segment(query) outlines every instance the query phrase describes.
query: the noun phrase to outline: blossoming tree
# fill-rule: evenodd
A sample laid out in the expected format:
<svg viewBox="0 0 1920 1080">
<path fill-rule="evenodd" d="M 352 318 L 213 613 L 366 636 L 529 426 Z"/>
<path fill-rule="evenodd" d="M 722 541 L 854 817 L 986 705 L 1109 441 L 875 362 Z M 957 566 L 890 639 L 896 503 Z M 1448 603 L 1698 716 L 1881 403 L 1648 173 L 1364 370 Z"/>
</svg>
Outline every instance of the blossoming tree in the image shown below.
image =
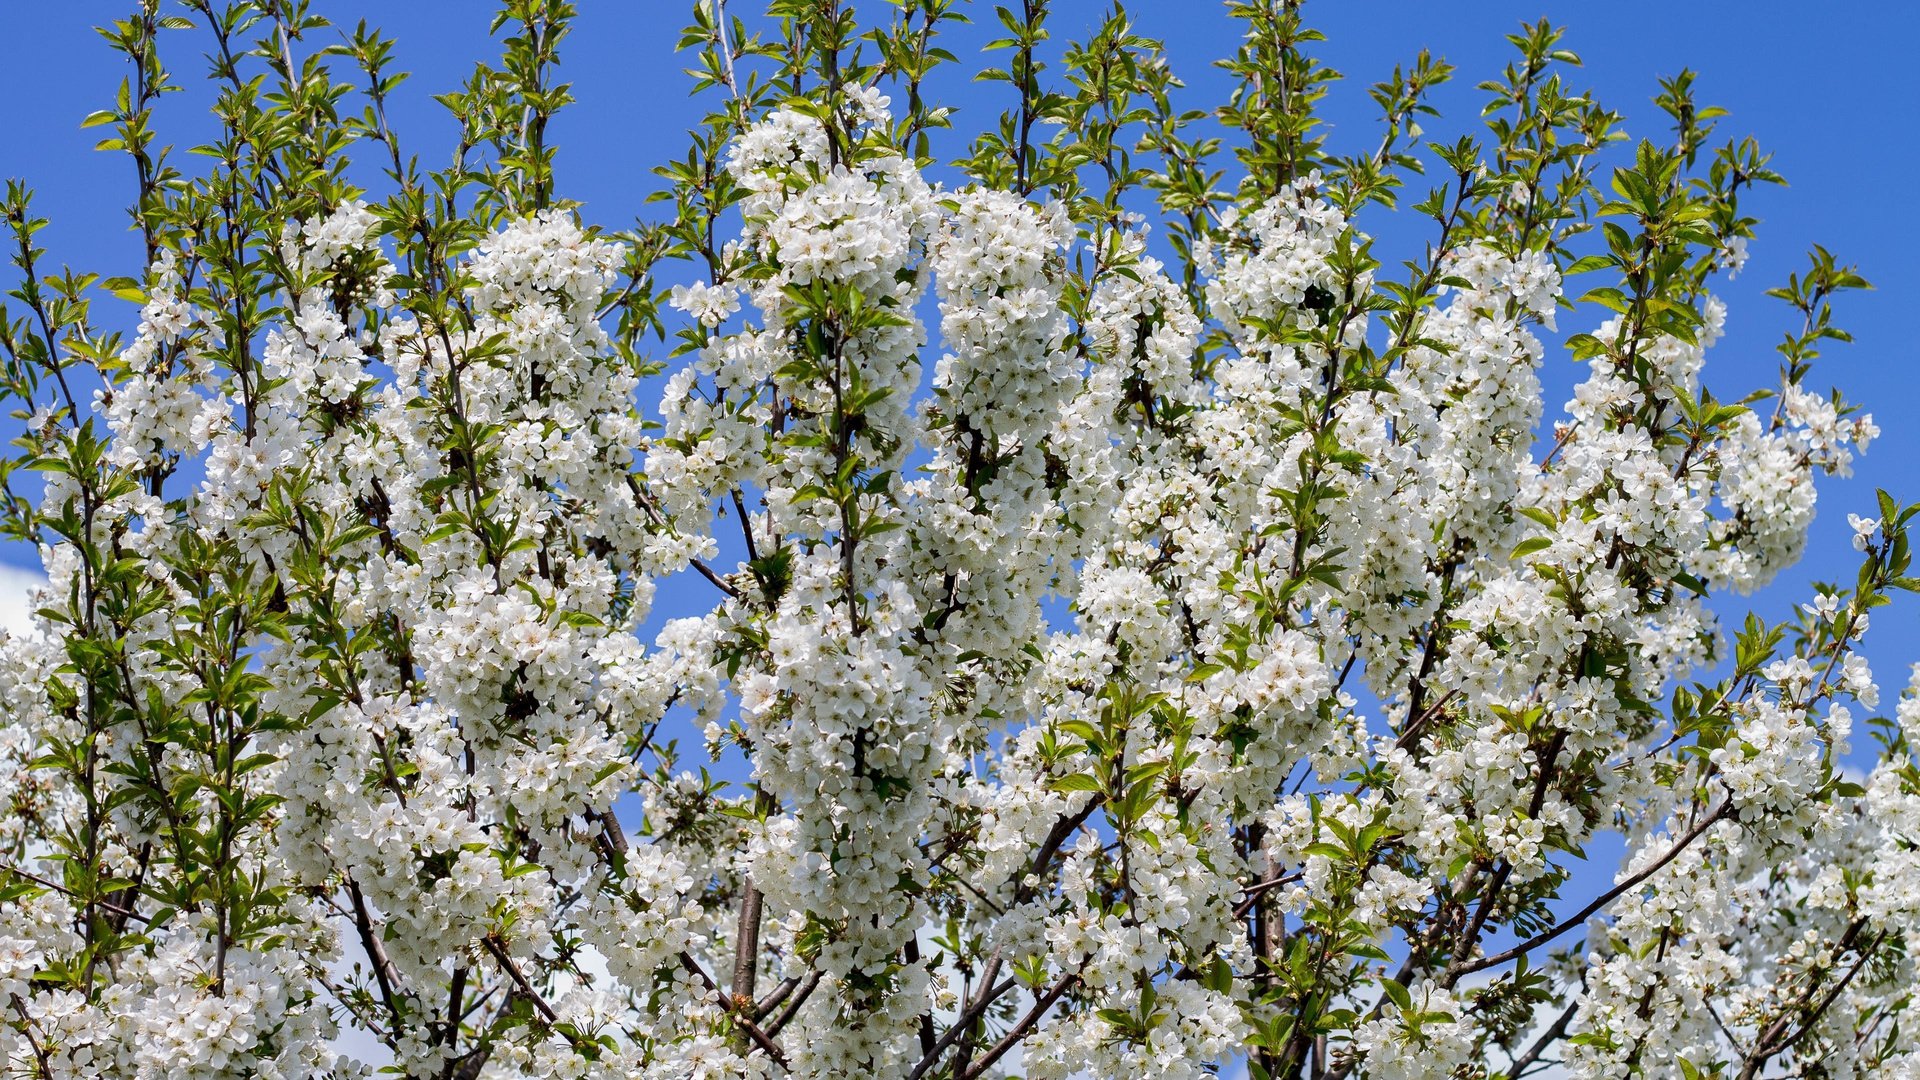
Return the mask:
<svg viewBox="0 0 1920 1080">
<path fill-rule="evenodd" d="M 447 169 L 422 169 L 388 123 L 390 43 L 369 29 L 335 36 L 304 0 L 147 0 L 105 34 L 132 62 L 126 91 L 92 119 L 133 162 L 145 273 L 121 280 L 49 270 L 23 185 L 5 192 L 15 278 L 0 333 L 19 452 L 4 464 L 6 532 L 43 554 L 38 630 L 0 648 L 0 1062 L 15 1077 L 1150 1077 L 1515 1077 L 1920 1076 L 1911 945 L 1920 929 L 1920 699 L 1903 694 L 1863 769 L 1848 744 L 1880 693 L 1856 646 L 1890 591 L 1909 588 L 1909 506 L 1857 520 L 1858 580 L 1816 591 L 1793 622 L 1722 625 L 1719 598 L 1754 590 L 1800 555 L 1820 474 L 1844 471 L 1875 425 L 1812 378 L 1837 294 L 1866 283 L 1823 251 L 1775 294 L 1790 320 L 1777 385 L 1717 396 L 1701 379 L 1725 312 L 1711 288 L 1745 258 L 1747 189 L 1777 179 L 1751 140 L 1719 144 L 1685 74 L 1662 85 L 1664 140 L 1626 142 L 1620 118 L 1567 83 L 1577 59 L 1543 22 L 1490 83 L 1482 136 L 1422 145 L 1428 95 L 1452 70 L 1425 55 L 1378 86 L 1379 141 L 1340 157 L 1314 125 L 1327 71 L 1294 0 L 1233 2 L 1245 32 L 1225 104 L 1186 112 L 1161 52 L 1116 11 L 1079 42 L 1050 44 L 1045 0 L 988 15 L 954 0 L 780 0 L 749 14 L 703 0 L 681 42 L 713 113 L 666 178 L 656 222 L 619 235 L 587 226 L 556 188 L 548 121 L 569 99 L 554 67 L 573 12 L 564 0 L 506 0 L 503 59 L 443 99 L 462 135 Z M 178 39 L 211 63 L 221 133 L 186 166 L 166 154 L 151 119 Z M 970 12 L 1005 24 L 984 60 L 1008 111 L 968 140 L 932 98 L 956 59 L 941 43 Z M 1362 229 L 1394 211 L 1428 222 L 1430 241 L 1387 269 Z M 1549 414 L 1536 371 L 1566 353 L 1588 373 L 1564 409 Z M 103 292 L 141 307 L 130 338 L 95 325 Z M 1601 832 L 1627 837 L 1623 864 L 1581 870 Z M 386 170 L 374 191 L 348 180 L 351 154 Z"/>
</svg>

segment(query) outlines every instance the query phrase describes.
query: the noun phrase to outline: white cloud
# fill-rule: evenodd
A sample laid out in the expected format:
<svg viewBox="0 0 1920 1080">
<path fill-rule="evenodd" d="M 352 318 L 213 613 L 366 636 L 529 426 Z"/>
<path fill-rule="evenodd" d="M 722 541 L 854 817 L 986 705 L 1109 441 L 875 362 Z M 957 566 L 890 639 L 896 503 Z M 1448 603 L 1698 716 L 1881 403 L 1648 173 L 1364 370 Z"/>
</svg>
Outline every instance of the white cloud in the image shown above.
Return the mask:
<svg viewBox="0 0 1920 1080">
<path fill-rule="evenodd" d="M 33 632 L 31 592 L 45 583 L 45 578 L 37 572 L 0 564 L 0 628 L 14 635 L 25 635 Z"/>
</svg>

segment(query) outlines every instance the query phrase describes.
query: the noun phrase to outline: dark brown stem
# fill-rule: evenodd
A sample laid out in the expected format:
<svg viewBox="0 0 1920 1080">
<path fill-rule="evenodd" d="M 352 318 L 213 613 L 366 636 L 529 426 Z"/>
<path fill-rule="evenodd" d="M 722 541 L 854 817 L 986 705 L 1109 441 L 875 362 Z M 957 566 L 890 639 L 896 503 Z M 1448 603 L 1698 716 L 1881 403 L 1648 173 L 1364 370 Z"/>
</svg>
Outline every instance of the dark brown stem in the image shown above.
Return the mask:
<svg viewBox="0 0 1920 1080">
<path fill-rule="evenodd" d="M 789 1067 L 787 1058 L 767 1032 L 758 1026 L 750 1016 L 738 1009 L 730 1009 L 733 1021 L 749 1038 L 775 1062 L 785 1069 Z M 683 951 L 679 955 L 679 960 L 683 968 L 693 975 L 708 991 L 725 999 L 718 986 L 691 955 Z"/>
<path fill-rule="evenodd" d="M 398 1039 L 404 1024 L 397 1000 L 399 977 L 372 922 L 370 911 L 361 888 L 352 876 L 346 877 L 346 887 L 352 906 L 354 923 L 362 946 L 373 965 L 376 981 L 393 1026 L 392 1036 Z"/>
<path fill-rule="evenodd" d="M 1818 977 L 1811 977 L 1796 1006 L 1781 1015 L 1760 1036 L 1752 1053 L 1746 1056 L 1739 1080 L 1753 1080 L 1772 1058 L 1789 1050 L 1812 1031 L 1816 1023 L 1869 960 L 1885 937 L 1883 933 L 1878 935 L 1862 949 L 1854 963 L 1815 1007 L 1807 1007 L 1819 985 Z M 1851 948 L 1866 924 L 1863 918 L 1851 924 L 1835 948 L 1835 958 Z M 1788 1036 L 1796 1011 L 1806 1013 L 1797 1028 Z"/>
<path fill-rule="evenodd" d="M 731 988 L 736 1005 L 751 1006 L 755 1001 L 759 945 L 759 936 L 762 917 L 762 897 L 749 876 L 742 879 L 742 897 L 735 944 L 735 953 Z"/>
<path fill-rule="evenodd" d="M 1520 1080 L 1525 1074 L 1556 1041 L 1563 1037 L 1578 1007 L 1578 1000 L 1568 1005 L 1551 1025 L 1520 1057 L 1516 1058 L 1507 1072 L 1508 1080 Z"/>
<path fill-rule="evenodd" d="M 1704 817 L 1653 864 L 1616 885 L 1573 916 L 1505 951 L 1476 961 L 1457 963 L 1449 967 L 1446 976 L 1451 980 L 1509 962 L 1585 923 L 1588 918 L 1630 889 L 1642 883 L 1663 868 L 1689 846 L 1711 826 L 1732 814 L 1732 802 L 1723 802 L 1719 808 Z"/>
<path fill-rule="evenodd" d="M 769 1037 L 776 1037 L 794 1018 L 804 1003 L 817 988 L 822 980 L 821 974 L 815 970 L 804 980 L 775 1019 L 764 1028 Z"/>
<path fill-rule="evenodd" d="M 1020 1043 L 1044 1015 L 1080 978 L 1077 971 L 1061 978 L 1039 999 L 1003 1037 L 963 1074 L 957 1080 L 975 1080 L 1003 1056 Z"/>
<path fill-rule="evenodd" d="M 481 940 L 483 945 L 510 979 L 520 994 L 529 1001 L 548 1026 L 577 1050 L 586 1046 L 596 1045 L 583 1037 L 560 1030 L 557 1026 L 559 1018 L 557 1013 L 538 990 L 532 985 L 518 965 L 495 936 L 490 934 Z"/>
<path fill-rule="evenodd" d="M 989 966 L 989 975 L 982 981 L 981 989 L 965 1012 L 961 1014 L 926 1054 L 909 1075 L 908 1080 L 918 1080 L 937 1063 L 941 1055 L 972 1029 L 992 1003 L 1015 985 L 1016 980 L 1010 977 L 996 984 L 992 984 L 992 973 L 997 971 L 997 957 Z M 965 1065 L 956 1065 L 956 1075 L 964 1071 Z"/>
</svg>

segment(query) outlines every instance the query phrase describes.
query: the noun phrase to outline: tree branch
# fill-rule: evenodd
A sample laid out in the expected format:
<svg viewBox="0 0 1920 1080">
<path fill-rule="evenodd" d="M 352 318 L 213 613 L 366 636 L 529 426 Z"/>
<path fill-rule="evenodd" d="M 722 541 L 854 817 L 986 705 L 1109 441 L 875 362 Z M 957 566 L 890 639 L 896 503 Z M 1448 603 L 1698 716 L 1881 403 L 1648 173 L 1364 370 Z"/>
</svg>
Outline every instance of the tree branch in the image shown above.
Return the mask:
<svg viewBox="0 0 1920 1080">
<path fill-rule="evenodd" d="M 1732 813 L 1732 803 L 1728 801 L 1702 819 L 1654 863 L 1623 881 L 1594 900 L 1575 915 L 1505 951 L 1476 961 L 1452 964 L 1445 974 L 1450 980 L 1503 964 L 1555 939 L 1577 926 L 1583 925 L 1588 918 L 1627 891 L 1648 879 L 1674 859 L 1710 827 Z"/>
</svg>

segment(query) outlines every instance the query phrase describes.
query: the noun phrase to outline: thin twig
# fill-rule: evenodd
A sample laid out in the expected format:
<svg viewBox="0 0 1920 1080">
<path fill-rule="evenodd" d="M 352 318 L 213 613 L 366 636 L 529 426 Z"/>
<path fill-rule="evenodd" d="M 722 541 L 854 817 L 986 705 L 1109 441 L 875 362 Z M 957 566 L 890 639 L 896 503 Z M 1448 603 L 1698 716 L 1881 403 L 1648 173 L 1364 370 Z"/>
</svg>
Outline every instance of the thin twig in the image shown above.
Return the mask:
<svg viewBox="0 0 1920 1080">
<path fill-rule="evenodd" d="M 759 1027 L 750 1016 L 740 1009 L 730 1007 L 729 1012 L 736 1024 L 774 1061 L 784 1069 L 790 1068 L 784 1054 L 766 1031 Z M 720 996 L 724 1004 L 728 999 L 715 982 L 689 953 L 682 951 L 679 955 L 680 964 L 701 982 L 708 991 Z"/>
<path fill-rule="evenodd" d="M 1452 965 L 1445 974 L 1452 979 L 1503 964 L 1555 939 L 1577 926 L 1583 925 L 1589 917 L 1630 889 L 1642 883 L 1667 865 L 1712 825 L 1730 815 L 1733 805 L 1728 801 L 1702 819 L 1654 863 L 1626 879 L 1593 901 L 1575 915 L 1503 952 L 1474 961 Z"/>
<path fill-rule="evenodd" d="M 1066 991 L 1079 981 L 1081 975 L 1077 971 L 1062 977 L 1044 996 L 1035 1001 L 1032 1007 L 1001 1039 L 967 1070 L 960 1080 L 975 1080 L 1003 1056 L 1019 1043 Z"/>
<path fill-rule="evenodd" d="M 1527 1070 L 1534 1065 L 1551 1045 L 1563 1037 L 1580 1003 L 1576 1001 L 1570 1003 L 1549 1028 L 1519 1057 L 1515 1059 L 1506 1073 L 1509 1080 L 1521 1080 Z"/>
</svg>

